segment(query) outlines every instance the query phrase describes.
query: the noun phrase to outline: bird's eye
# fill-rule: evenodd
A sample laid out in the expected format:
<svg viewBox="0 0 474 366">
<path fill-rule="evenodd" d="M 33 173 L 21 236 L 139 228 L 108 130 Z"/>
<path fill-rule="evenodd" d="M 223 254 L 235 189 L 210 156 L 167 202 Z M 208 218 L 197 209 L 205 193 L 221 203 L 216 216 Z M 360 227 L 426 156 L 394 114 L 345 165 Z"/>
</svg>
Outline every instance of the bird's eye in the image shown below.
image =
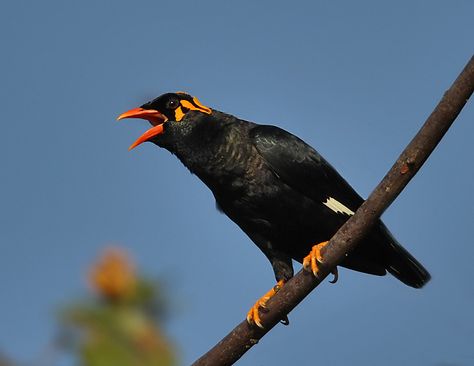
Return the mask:
<svg viewBox="0 0 474 366">
<path fill-rule="evenodd" d="M 176 99 L 172 99 L 168 101 L 167 106 L 168 109 L 173 109 L 173 110 L 177 108 L 179 105 L 179 101 Z"/>
</svg>

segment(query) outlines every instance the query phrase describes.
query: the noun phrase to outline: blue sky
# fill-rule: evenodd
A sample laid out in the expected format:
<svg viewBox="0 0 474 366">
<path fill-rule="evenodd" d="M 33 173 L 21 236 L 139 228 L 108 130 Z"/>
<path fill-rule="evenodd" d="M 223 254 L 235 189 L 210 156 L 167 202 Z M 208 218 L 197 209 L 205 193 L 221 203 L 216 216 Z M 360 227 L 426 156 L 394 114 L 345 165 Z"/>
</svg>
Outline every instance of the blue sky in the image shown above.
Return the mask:
<svg viewBox="0 0 474 366">
<path fill-rule="evenodd" d="M 118 244 L 130 251 L 143 271 L 164 280 L 173 309 L 165 327 L 180 351 L 183 364 L 191 363 L 243 319 L 250 305 L 274 284 L 272 269 L 262 254 L 230 220 L 216 211 L 211 193 L 170 154 L 148 143 L 128 153 L 127 148 L 147 127 L 145 121 L 115 121 L 116 115 L 166 91 L 184 90 L 198 97 L 203 104 L 256 122 L 275 124 L 293 132 L 318 149 L 364 197 L 370 193 L 472 55 L 474 2 L 462 1 L 336 2 L 210 2 L 109 1 L 95 2 L 49 1 L 4 2 L 0 5 L 2 142 L 0 146 L 1 183 L 0 188 L 0 351 L 25 361 L 35 358 L 55 332 L 54 311 L 60 305 L 87 292 L 83 273 L 105 245 Z M 391 277 L 377 278 L 341 269 L 338 285 L 323 284 L 290 315 L 290 327 L 278 326 L 241 360 L 240 365 L 313 364 L 310 358 L 333 365 L 407 364 L 428 365 L 465 365 L 474 363 L 473 270 L 474 249 L 471 230 L 474 217 L 473 168 L 474 108 L 471 101 L 418 175 L 384 215 L 384 221 L 400 241 L 431 271 L 433 279 L 422 291 L 408 288 Z"/>
</svg>

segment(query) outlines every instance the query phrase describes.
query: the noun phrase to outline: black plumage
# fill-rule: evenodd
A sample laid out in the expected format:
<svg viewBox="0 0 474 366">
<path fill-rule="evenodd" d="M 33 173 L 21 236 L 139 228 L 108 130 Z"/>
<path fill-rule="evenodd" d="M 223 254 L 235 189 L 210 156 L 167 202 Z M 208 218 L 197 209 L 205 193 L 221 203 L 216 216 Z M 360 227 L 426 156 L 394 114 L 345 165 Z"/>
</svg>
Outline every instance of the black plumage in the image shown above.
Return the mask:
<svg viewBox="0 0 474 366">
<path fill-rule="evenodd" d="M 364 201 L 355 191 L 317 151 L 297 137 L 278 127 L 258 124 L 242 120 L 231 115 L 204 107 L 197 99 L 183 93 L 167 93 L 138 108 L 146 113 L 157 113 L 155 119 L 139 116 L 151 120 L 155 129 L 160 126 L 160 132 L 136 142 L 150 141 L 176 155 L 187 168 L 201 179 L 212 190 L 219 208 L 236 223 L 262 251 L 272 264 L 277 281 L 286 280 L 293 276 L 292 259 L 301 262 L 315 244 L 328 240 Z M 418 261 L 405 250 L 394 238 L 380 220 L 361 243 L 340 265 L 351 269 L 376 275 L 384 275 L 387 271 L 406 284 L 416 288 L 422 287 L 430 278 L 429 274 Z M 121 118 L 138 117 L 127 112 Z"/>
</svg>

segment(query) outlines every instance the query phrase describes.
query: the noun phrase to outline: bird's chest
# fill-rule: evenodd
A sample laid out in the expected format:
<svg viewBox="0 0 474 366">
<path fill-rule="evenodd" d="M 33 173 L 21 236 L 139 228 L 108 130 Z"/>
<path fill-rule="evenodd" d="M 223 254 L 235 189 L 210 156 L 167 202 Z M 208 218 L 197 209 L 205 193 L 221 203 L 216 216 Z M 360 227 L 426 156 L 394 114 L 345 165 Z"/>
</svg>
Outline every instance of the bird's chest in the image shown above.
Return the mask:
<svg viewBox="0 0 474 366">
<path fill-rule="evenodd" d="M 241 131 L 230 131 L 232 132 L 224 135 L 217 136 L 207 144 L 193 149 L 194 153 L 186 155 L 183 159 L 178 155 L 186 166 L 204 182 L 211 190 L 218 199 L 227 202 L 246 197 L 253 194 L 255 187 L 260 185 L 265 181 L 266 177 L 261 173 L 264 163 L 253 146 L 247 142 Z"/>
</svg>

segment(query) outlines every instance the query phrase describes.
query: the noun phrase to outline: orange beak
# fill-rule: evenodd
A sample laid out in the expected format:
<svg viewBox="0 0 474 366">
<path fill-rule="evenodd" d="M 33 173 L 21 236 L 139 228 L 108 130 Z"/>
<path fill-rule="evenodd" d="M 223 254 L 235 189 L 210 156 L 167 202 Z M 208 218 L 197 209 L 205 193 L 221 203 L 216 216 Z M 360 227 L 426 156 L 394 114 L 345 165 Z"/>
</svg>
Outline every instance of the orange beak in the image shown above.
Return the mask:
<svg viewBox="0 0 474 366">
<path fill-rule="evenodd" d="M 163 124 L 167 121 L 167 117 L 158 111 L 151 109 L 135 108 L 121 114 L 116 120 L 121 120 L 127 118 L 136 118 L 145 119 L 149 121 L 153 126 L 138 138 L 129 148 L 129 151 L 144 142 L 148 141 L 152 138 L 158 135 L 163 133 L 164 129 Z"/>
</svg>

